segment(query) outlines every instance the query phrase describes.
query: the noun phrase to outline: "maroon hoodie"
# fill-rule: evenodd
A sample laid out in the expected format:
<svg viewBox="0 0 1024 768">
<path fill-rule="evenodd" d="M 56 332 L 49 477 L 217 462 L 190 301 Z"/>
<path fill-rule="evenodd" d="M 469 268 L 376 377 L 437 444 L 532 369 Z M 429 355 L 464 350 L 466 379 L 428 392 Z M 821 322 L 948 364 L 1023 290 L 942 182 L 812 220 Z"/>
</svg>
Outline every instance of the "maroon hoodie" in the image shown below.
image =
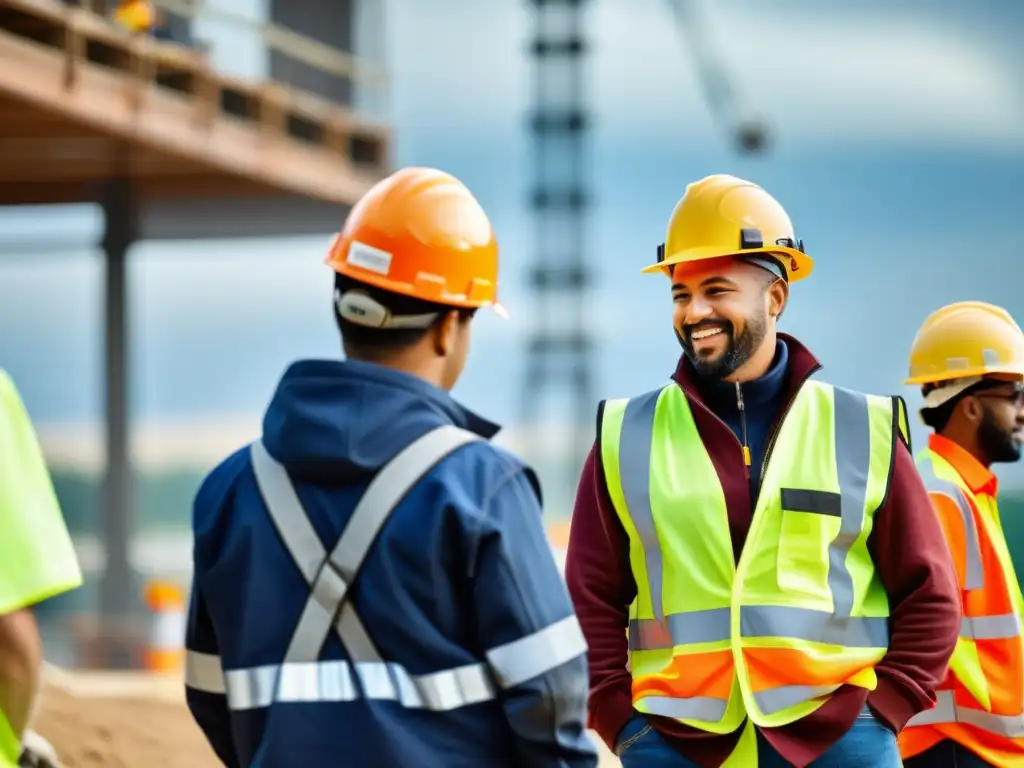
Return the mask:
<svg viewBox="0 0 1024 768">
<path fill-rule="evenodd" d="M 816 712 L 788 726 L 760 729 L 775 749 L 797 768 L 809 765 L 847 732 L 867 702 L 873 712 L 896 733 L 915 713 L 933 707 L 935 687 L 941 682 L 958 637 L 961 616 L 959 588 L 945 539 L 908 449 L 898 441 L 890 493 L 884 506 L 875 516 L 868 546 L 890 601 L 890 649 L 877 666 L 878 686 L 872 693 L 855 686 L 841 686 Z M 566 580 L 588 644 L 591 681 L 589 724 L 613 750 L 618 732 L 633 715 L 630 672 L 626 669 L 628 608 L 637 593 L 629 562 L 628 539 L 610 501 L 601 463 L 592 449 L 582 471 L 567 550 Z M 734 555 L 739 558 L 752 517 L 753 503 L 742 453 L 728 426 L 704 408 L 693 408 L 694 421 L 720 478 L 727 504 Z M 687 758 L 705 768 L 719 767 L 735 747 L 742 729 L 727 735 L 712 734 L 660 716 L 647 716 L 654 728 Z M 792 400 L 801 384 L 821 367 L 813 355 L 794 338 L 779 334 L 789 350 L 789 369 L 783 405 Z M 693 381 L 694 372 L 683 356 L 673 378 L 691 401 L 704 403 Z"/>
</svg>

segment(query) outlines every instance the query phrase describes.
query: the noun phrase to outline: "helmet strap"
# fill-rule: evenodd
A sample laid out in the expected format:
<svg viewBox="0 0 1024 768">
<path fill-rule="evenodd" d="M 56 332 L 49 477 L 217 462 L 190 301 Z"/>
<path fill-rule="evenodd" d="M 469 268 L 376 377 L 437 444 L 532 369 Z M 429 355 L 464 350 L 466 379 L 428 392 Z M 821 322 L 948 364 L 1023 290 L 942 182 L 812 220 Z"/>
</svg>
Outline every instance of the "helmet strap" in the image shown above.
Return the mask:
<svg viewBox="0 0 1024 768">
<path fill-rule="evenodd" d="M 363 327 L 382 329 L 427 329 L 441 314 L 437 312 L 412 315 L 393 315 L 390 309 L 363 291 L 352 290 L 342 293 L 336 288 L 334 294 L 335 306 L 340 316 L 347 321 Z"/>
<path fill-rule="evenodd" d="M 924 409 L 933 409 L 941 406 L 958 396 L 969 388 L 974 386 L 984 380 L 980 375 L 949 380 L 929 391 L 924 398 Z"/>
<path fill-rule="evenodd" d="M 778 261 L 773 257 L 762 255 L 741 255 L 737 257 L 742 260 L 760 267 L 772 273 L 777 278 L 788 282 L 786 271 Z"/>
</svg>

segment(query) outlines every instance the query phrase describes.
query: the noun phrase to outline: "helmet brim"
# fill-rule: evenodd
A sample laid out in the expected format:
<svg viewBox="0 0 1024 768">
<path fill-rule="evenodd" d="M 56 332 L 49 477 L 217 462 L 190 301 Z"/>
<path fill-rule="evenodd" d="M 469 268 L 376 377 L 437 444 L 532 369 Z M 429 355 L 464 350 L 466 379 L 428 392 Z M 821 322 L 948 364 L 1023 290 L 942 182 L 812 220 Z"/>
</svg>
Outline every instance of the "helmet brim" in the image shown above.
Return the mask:
<svg viewBox="0 0 1024 768">
<path fill-rule="evenodd" d="M 980 377 L 1005 377 L 1007 381 L 1024 380 L 1024 365 L 1014 365 L 1004 366 L 999 365 L 990 367 L 984 366 L 947 371 L 939 375 L 927 374 L 909 378 L 903 381 L 904 385 L 916 385 L 937 384 L 961 378 Z"/>
<path fill-rule="evenodd" d="M 669 267 L 683 263 L 691 263 L 726 257 L 740 257 L 761 254 L 779 257 L 786 271 L 788 282 L 793 283 L 808 277 L 813 270 L 813 259 L 803 252 L 796 249 L 780 246 L 773 246 L 739 251 L 723 252 L 716 248 L 691 249 L 667 257 L 662 261 L 643 268 L 640 273 L 647 274 L 660 272 L 667 275 Z"/>
</svg>

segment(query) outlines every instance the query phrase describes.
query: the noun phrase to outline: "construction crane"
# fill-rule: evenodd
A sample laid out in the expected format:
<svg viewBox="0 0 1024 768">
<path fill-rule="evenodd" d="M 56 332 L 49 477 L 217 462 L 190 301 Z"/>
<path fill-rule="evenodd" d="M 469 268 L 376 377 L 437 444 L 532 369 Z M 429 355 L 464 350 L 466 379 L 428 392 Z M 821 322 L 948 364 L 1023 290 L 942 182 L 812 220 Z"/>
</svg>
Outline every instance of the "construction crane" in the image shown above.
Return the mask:
<svg viewBox="0 0 1024 768">
<path fill-rule="evenodd" d="M 737 151 L 742 154 L 755 155 L 762 154 L 768 150 L 769 134 L 766 125 L 760 120 L 746 112 L 737 94 L 738 89 L 713 44 L 714 35 L 702 13 L 701 4 L 693 0 L 666 0 L 686 49 L 707 103 L 725 135 L 731 138 Z"/>
<path fill-rule="evenodd" d="M 584 30 L 588 0 L 529 0 L 534 14 L 534 30 L 530 48 L 533 65 L 533 104 L 528 123 L 532 138 L 532 186 L 528 197 L 534 220 L 533 262 L 527 277 L 535 298 L 532 316 L 534 326 L 527 343 L 527 357 L 521 395 L 521 423 L 527 436 L 523 449 L 529 455 L 542 443 L 550 451 L 554 434 L 538 435 L 537 428 L 548 397 L 561 393 L 563 407 L 557 420 L 568 427 L 564 452 L 570 458 L 565 471 L 565 485 L 555 482 L 554 507 L 570 502 L 578 470 L 593 438 L 596 343 L 589 330 L 586 302 L 594 274 L 586 269 L 588 211 L 593 198 L 589 177 L 588 134 L 591 121 L 586 99 L 587 43 Z M 734 84 L 711 42 L 712 36 L 696 2 L 689 0 L 666 0 L 700 83 L 703 95 L 719 124 L 741 154 L 754 155 L 767 151 L 769 134 L 763 123 L 744 112 Z"/>
</svg>

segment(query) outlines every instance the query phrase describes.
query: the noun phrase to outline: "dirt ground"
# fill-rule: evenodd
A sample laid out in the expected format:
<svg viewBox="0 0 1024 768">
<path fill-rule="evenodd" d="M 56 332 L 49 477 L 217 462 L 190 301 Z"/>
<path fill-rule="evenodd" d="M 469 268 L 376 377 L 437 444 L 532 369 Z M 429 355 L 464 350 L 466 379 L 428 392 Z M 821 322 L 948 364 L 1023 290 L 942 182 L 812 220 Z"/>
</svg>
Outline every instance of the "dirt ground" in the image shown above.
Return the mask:
<svg viewBox="0 0 1024 768">
<path fill-rule="evenodd" d="M 222 764 L 215 756 L 191 718 L 180 695 L 171 692 L 165 681 L 155 681 L 152 686 L 126 684 L 129 680 L 91 678 L 68 685 L 50 681 L 45 690 L 41 710 L 33 728 L 53 745 L 66 768 L 220 768 Z"/>
<path fill-rule="evenodd" d="M 34 725 L 35 729 L 55 747 L 66 768 L 220 768 L 221 764 L 207 745 L 185 706 L 179 681 L 129 673 L 69 673 L 51 668 L 40 712 Z M 613 768 L 620 763 L 605 751 L 601 768 Z"/>
</svg>

